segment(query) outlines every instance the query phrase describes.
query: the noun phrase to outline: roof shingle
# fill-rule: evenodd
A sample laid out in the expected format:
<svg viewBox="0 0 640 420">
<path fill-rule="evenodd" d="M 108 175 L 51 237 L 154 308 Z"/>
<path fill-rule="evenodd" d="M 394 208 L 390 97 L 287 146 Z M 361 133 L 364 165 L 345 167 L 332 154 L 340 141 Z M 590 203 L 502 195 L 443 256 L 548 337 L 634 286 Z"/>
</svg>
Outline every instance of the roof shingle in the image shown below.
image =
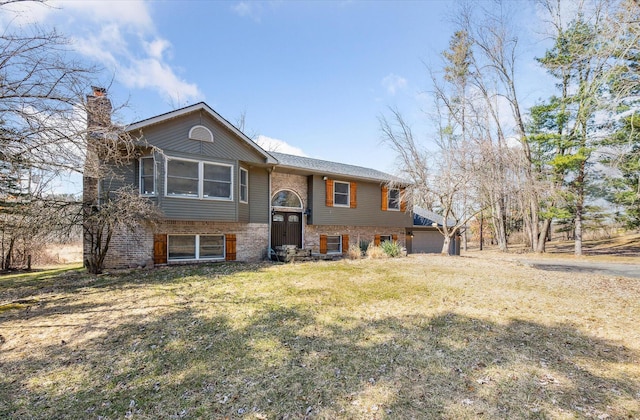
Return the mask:
<svg viewBox="0 0 640 420">
<path fill-rule="evenodd" d="M 376 181 L 391 182 L 408 185 L 410 182 L 390 174 L 380 171 L 374 169 L 328 161 L 275 152 L 268 152 L 279 161 L 279 166 L 287 168 L 299 169 L 314 173 L 325 175 L 337 175 Z"/>
</svg>

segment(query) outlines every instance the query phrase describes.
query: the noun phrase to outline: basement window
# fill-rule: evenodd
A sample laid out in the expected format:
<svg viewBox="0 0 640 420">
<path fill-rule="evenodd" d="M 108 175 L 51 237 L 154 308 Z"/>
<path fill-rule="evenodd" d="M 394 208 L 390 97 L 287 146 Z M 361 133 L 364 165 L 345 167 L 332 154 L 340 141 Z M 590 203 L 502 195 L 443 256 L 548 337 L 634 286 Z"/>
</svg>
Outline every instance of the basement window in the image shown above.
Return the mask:
<svg viewBox="0 0 640 420">
<path fill-rule="evenodd" d="M 334 236 L 327 236 L 327 252 L 328 254 L 333 253 L 342 253 L 341 243 L 342 241 L 342 237 L 338 235 Z"/>
<path fill-rule="evenodd" d="M 224 235 L 168 235 L 168 261 L 203 260 L 223 260 L 225 257 L 225 239 Z"/>
</svg>

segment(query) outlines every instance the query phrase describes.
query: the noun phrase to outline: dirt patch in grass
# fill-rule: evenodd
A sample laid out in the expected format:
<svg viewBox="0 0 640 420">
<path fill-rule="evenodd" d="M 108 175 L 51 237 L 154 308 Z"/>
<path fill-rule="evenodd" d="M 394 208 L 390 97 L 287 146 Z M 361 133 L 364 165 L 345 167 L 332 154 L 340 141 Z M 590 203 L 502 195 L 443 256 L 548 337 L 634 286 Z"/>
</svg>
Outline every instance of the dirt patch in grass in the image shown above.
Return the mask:
<svg viewBox="0 0 640 420">
<path fill-rule="evenodd" d="M 26 303 L 0 312 L 0 418 L 399 418 L 637 418 L 640 414 L 640 283 L 629 279 L 544 272 L 505 261 L 429 256 L 412 257 L 394 260 L 369 260 L 271 265 L 226 264 L 168 268 L 93 276 L 78 272 L 59 273 L 49 277 L 0 280 L 0 304 Z"/>
</svg>

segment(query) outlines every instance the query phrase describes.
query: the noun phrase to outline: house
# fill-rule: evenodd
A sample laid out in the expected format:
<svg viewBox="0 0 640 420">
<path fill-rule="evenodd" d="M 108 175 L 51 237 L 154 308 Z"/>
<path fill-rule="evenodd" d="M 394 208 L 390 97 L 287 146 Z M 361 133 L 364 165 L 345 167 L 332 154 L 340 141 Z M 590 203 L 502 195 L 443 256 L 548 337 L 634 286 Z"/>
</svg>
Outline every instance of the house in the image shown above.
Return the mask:
<svg viewBox="0 0 640 420">
<path fill-rule="evenodd" d="M 413 228 L 413 216 L 407 209 L 403 192 L 408 183 L 378 170 L 274 152 L 267 152 L 203 102 L 130 124 L 126 129 L 132 136 L 143 139 L 149 147 L 141 149 L 140 157 L 123 170 L 123 180 L 107 185 L 107 180 L 100 180 L 100 187 L 103 191 L 126 183 L 136 185 L 141 194 L 157 205 L 163 217 L 150 227 L 141 226 L 136 233 L 123 232 L 113 239 L 104 266 L 112 268 L 156 264 L 225 260 L 254 261 L 266 258 L 271 250 L 288 244 L 317 254 L 339 255 L 347 252 L 349 245 L 364 241 L 378 244 L 386 240 L 395 240 L 405 246 L 408 229 Z M 105 106 L 104 90 L 88 96 L 88 105 Z"/>
</svg>

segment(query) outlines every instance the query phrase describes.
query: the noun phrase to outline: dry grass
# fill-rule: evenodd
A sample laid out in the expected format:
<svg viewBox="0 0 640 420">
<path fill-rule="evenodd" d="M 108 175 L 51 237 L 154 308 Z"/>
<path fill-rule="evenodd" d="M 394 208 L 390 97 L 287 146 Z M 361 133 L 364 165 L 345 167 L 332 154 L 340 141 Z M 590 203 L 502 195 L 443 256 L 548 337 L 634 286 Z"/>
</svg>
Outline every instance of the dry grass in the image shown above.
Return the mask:
<svg viewBox="0 0 640 420">
<path fill-rule="evenodd" d="M 413 255 L 409 258 L 273 265 L 220 264 L 90 276 L 77 271 L 0 278 L 0 305 L 15 305 L 0 312 L 0 418 L 288 418 L 558 418 L 640 418 L 640 282 L 628 279 L 545 272 L 503 261 Z"/>
<path fill-rule="evenodd" d="M 632 263 L 637 264 L 640 259 L 640 233 L 629 233 L 602 239 L 583 241 L 583 257 L 574 257 L 574 241 L 570 240 L 555 240 L 547 243 L 546 248 L 546 253 L 542 254 L 538 254 L 531 252 L 523 244 L 519 243 L 509 245 L 509 254 L 504 254 L 499 252 L 496 246 L 486 245 L 483 251 L 479 251 L 479 247 L 477 243 L 471 243 L 466 254 L 466 255 L 492 258 L 496 255 L 500 258 L 517 255 L 521 256 L 526 255 L 546 259 L 564 259 L 568 258 L 581 259 L 588 259 L 599 262 L 626 263 Z"/>
</svg>

